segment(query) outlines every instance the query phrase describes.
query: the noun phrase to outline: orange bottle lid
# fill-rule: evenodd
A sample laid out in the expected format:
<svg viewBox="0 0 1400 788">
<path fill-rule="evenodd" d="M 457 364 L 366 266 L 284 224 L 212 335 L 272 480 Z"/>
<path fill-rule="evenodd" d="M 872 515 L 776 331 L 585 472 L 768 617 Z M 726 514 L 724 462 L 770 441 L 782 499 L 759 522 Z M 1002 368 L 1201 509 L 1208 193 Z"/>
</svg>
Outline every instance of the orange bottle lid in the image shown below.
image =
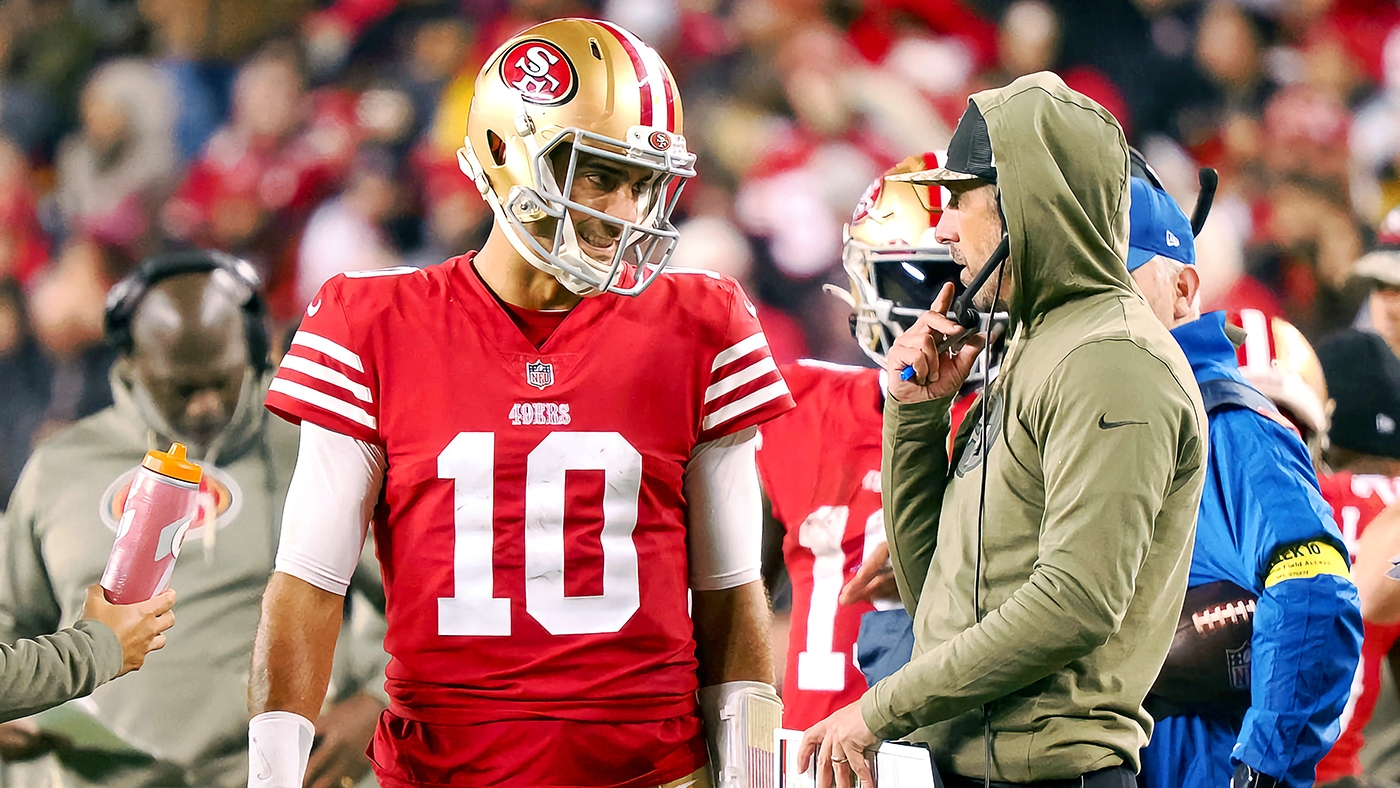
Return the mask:
<svg viewBox="0 0 1400 788">
<path fill-rule="evenodd" d="M 179 480 L 198 485 L 202 478 L 202 468 L 186 459 L 186 447 L 182 444 L 177 442 L 172 444 L 168 452 L 149 451 L 142 462 L 142 466 L 157 473 Z"/>
</svg>

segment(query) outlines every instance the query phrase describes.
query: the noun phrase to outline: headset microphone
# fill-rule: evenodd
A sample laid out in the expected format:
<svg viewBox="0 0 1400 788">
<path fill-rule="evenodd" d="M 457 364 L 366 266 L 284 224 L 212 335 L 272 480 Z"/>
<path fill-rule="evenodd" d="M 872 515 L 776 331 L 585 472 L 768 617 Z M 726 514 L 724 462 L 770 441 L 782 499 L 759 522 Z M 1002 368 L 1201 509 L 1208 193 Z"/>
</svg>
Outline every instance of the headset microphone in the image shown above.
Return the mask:
<svg viewBox="0 0 1400 788">
<path fill-rule="evenodd" d="M 1190 222 L 1193 236 L 1199 236 L 1213 203 L 1219 180 L 1217 171 L 1208 167 L 1199 169 L 1198 175 L 1200 189 Z"/>
<path fill-rule="evenodd" d="M 1009 257 L 1009 236 L 1004 234 L 1000 242 L 980 272 L 975 276 L 962 295 L 955 299 L 945 317 L 961 325 L 961 330 L 946 336 L 935 345 L 936 354 L 940 355 L 962 347 L 981 329 L 981 314 L 972 306 L 972 301 L 976 294 Z M 916 373 L 913 366 L 905 366 L 900 373 L 900 379 L 907 382 L 913 379 Z"/>
<path fill-rule="evenodd" d="M 939 355 L 959 348 L 981 329 L 981 315 L 972 304 L 973 298 L 990 278 L 1009 257 L 1009 236 L 1003 235 L 1002 239 L 983 268 L 974 278 L 962 295 L 955 299 L 946 316 L 963 327 L 961 331 L 946 337 L 936 345 L 936 350 Z"/>
</svg>

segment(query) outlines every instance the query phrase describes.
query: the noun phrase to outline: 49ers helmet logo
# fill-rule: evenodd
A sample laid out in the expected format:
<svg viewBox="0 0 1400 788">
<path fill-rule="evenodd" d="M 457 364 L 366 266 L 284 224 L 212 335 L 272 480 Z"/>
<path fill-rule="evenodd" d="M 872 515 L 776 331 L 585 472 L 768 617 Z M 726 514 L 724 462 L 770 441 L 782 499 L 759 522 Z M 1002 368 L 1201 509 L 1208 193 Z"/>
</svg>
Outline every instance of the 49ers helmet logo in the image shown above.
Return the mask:
<svg viewBox="0 0 1400 788">
<path fill-rule="evenodd" d="M 500 63 L 501 76 L 505 83 L 521 93 L 523 98 L 532 103 L 547 105 L 561 104 L 572 98 L 577 88 L 577 73 L 571 61 L 555 44 L 541 39 L 529 39 L 513 45 L 502 57 Z"/>
<path fill-rule="evenodd" d="M 883 178 L 874 181 L 866 190 L 859 199 L 854 209 L 851 224 L 856 224 L 869 215 L 876 203 L 882 190 Z"/>
</svg>

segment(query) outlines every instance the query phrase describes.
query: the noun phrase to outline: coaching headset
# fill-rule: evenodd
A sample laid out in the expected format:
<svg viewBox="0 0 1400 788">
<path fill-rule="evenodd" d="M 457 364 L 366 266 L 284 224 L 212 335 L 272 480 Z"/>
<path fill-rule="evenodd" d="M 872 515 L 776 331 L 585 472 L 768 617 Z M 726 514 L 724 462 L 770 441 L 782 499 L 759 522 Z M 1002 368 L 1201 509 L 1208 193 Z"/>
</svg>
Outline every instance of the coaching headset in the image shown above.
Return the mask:
<svg viewBox="0 0 1400 788">
<path fill-rule="evenodd" d="M 112 287 L 107 296 L 104 323 L 107 340 L 123 354 L 132 353 L 131 321 L 142 300 L 152 287 L 164 280 L 185 274 L 224 271 L 240 290 L 239 305 L 243 315 L 250 364 L 259 377 L 272 368 L 269 356 L 270 344 L 265 322 L 266 308 L 260 293 L 261 281 L 257 273 L 247 261 L 219 251 L 195 249 L 161 255 L 144 260 L 137 269 Z"/>
</svg>

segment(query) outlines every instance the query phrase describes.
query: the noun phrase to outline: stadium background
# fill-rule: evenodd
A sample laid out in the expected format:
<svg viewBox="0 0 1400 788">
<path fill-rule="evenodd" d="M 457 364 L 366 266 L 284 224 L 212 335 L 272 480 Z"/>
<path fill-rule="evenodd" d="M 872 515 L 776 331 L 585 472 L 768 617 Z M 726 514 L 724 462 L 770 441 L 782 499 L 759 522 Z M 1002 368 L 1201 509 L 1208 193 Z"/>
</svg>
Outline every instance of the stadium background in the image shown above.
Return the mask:
<svg viewBox="0 0 1400 788">
<path fill-rule="evenodd" d="M 970 92 L 1048 67 L 1114 112 L 1184 206 L 1193 204 L 1196 167 L 1213 166 L 1222 174 L 1216 207 L 1199 245 L 1206 308 L 1250 306 L 1284 316 L 1313 338 L 1365 318 L 1365 287 L 1348 276 L 1354 261 L 1375 244 L 1382 216 L 1400 199 L 1400 5 L 1378 0 L 404 0 L 10 0 L 0 5 L 0 505 L 35 440 L 109 402 L 102 320 L 104 291 L 146 253 L 193 242 L 243 254 L 262 270 L 280 333 L 325 279 L 338 271 L 399 264 L 426 265 L 476 247 L 489 226 L 490 214 L 455 164 L 475 73 L 494 46 L 533 22 L 562 15 L 600 15 L 625 25 L 662 51 L 683 88 L 689 144 L 700 153 L 700 177 L 685 190 L 679 264 L 717 268 L 739 278 L 753 294 L 779 362 L 803 355 L 864 364 L 848 333 L 846 307 L 819 288 L 840 276 L 841 227 L 866 183 L 904 154 L 944 146 Z"/>
</svg>

